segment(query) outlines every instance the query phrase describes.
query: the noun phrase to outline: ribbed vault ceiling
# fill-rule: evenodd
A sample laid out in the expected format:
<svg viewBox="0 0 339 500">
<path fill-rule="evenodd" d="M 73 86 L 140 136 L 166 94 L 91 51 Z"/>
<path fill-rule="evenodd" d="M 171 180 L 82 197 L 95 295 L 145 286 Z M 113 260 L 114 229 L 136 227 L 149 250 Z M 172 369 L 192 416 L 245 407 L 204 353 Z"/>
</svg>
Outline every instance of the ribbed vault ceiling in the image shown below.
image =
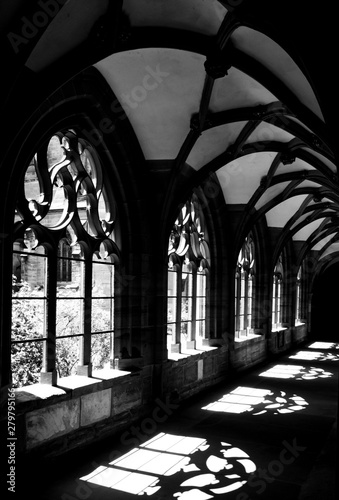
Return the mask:
<svg viewBox="0 0 339 500">
<path fill-rule="evenodd" d="M 64 5 L 38 40 L 26 61 L 26 67 L 37 74 L 58 61 L 86 39 L 96 23 L 106 17 L 106 29 L 114 14 L 123 12 L 123 28 L 112 25 L 112 31 L 120 29 L 120 42 L 111 50 L 104 51 L 104 57 L 91 62 L 111 88 L 132 126 L 146 161 L 152 161 L 152 166 L 169 159 L 177 170 L 190 168 L 197 175 L 216 173 L 226 204 L 245 206 L 244 214 L 251 214 L 252 224 L 264 217 L 269 227 L 281 229 L 280 241 L 285 243 L 290 239 L 300 243 L 300 259 L 310 250 L 319 250 L 321 259 L 339 253 L 338 233 L 339 201 L 337 168 L 327 140 L 326 125 L 321 107 L 307 74 L 296 54 L 254 21 L 250 22 L 241 12 L 242 0 L 125 0 L 114 5 L 107 0 L 72 0 Z"/>
</svg>

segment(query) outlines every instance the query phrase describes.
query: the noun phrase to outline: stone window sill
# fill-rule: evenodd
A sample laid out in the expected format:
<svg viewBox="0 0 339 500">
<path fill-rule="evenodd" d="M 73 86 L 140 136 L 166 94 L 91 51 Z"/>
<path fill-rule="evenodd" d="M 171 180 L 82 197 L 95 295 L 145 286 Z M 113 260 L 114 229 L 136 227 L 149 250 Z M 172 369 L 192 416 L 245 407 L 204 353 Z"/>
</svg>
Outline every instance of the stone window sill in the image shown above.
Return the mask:
<svg viewBox="0 0 339 500">
<path fill-rule="evenodd" d="M 25 404 L 32 402 L 41 402 L 53 399 L 57 401 L 70 398 L 68 397 L 71 392 L 72 397 L 93 392 L 93 390 L 101 390 L 104 381 L 109 381 L 121 377 L 128 376 L 132 373 L 124 370 L 103 369 L 93 371 L 92 377 L 75 375 L 58 379 L 57 387 L 47 384 L 43 384 L 39 383 L 15 389 L 17 405 Z"/>
<path fill-rule="evenodd" d="M 280 326 L 282 327 L 275 327 L 270 330 L 273 332 L 277 332 L 284 331 L 288 329 L 288 327 L 284 327 Z"/>
<path fill-rule="evenodd" d="M 108 380 L 120 377 L 131 374 L 131 372 L 129 371 L 117 369 L 104 369 L 100 370 L 94 370 L 92 373 L 92 378 L 95 378 L 103 380 Z"/>
<path fill-rule="evenodd" d="M 237 337 L 234 338 L 234 340 L 235 342 L 242 343 L 252 339 L 260 338 L 263 336 L 261 335 L 252 333 L 245 336 Z"/>
<path fill-rule="evenodd" d="M 43 384 L 37 383 L 37 384 L 25 386 L 20 388 L 15 389 L 16 397 L 18 403 L 24 402 L 41 399 L 48 399 L 55 396 L 61 396 L 66 394 L 66 391 L 59 387 L 53 386 L 47 384 Z"/>
<path fill-rule="evenodd" d="M 175 361 L 176 361 L 190 357 L 190 356 L 199 355 L 203 352 L 206 352 L 218 349 L 218 347 L 212 346 L 201 346 L 201 347 L 193 349 L 182 349 L 182 351 L 178 353 L 172 352 L 173 353 L 168 353 L 168 360 Z"/>
</svg>

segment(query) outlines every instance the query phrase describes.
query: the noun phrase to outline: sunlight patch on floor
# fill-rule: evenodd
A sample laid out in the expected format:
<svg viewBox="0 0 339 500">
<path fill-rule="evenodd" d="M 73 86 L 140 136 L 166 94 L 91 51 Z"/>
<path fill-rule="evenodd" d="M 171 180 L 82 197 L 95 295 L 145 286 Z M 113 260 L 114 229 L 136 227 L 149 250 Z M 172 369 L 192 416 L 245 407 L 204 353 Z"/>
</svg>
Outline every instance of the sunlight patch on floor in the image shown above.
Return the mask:
<svg viewBox="0 0 339 500">
<path fill-rule="evenodd" d="M 286 379 L 307 380 L 321 378 L 327 378 L 333 376 L 333 373 L 324 370 L 320 368 L 312 367 L 307 367 L 295 365 L 279 365 L 279 364 L 259 374 L 259 376 L 266 377 L 279 378 Z"/>
<path fill-rule="evenodd" d="M 314 349 L 339 349 L 339 344 L 332 342 L 324 342 L 316 341 L 309 346 L 307 347 Z"/>
<path fill-rule="evenodd" d="M 161 489 L 166 480 L 166 495 L 168 488 L 172 488 L 172 497 L 182 500 L 203 500 L 234 491 L 242 487 L 247 482 L 249 475 L 256 471 L 256 466 L 247 453 L 241 449 L 226 442 L 220 441 L 212 445 L 203 438 L 159 433 L 158 435 L 105 466 L 99 466 L 89 474 L 79 479 L 83 481 L 114 490 L 136 495 L 153 495 Z M 187 477 L 183 478 L 184 473 Z"/>
<path fill-rule="evenodd" d="M 277 414 L 291 413 L 297 411 L 305 409 L 308 404 L 303 398 L 294 394 L 288 397 L 284 391 L 279 391 L 275 393 L 269 389 L 260 389 L 256 388 L 239 386 L 235 389 L 218 400 L 202 408 L 202 409 L 216 412 L 235 413 L 240 414 L 246 412 L 256 411 L 252 415 L 261 415 L 270 412 Z"/>
<path fill-rule="evenodd" d="M 295 354 L 290 356 L 289 358 L 292 359 L 312 361 L 339 361 L 339 356 L 338 354 L 326 353 L 318 351 L 300 351 Z"/>
</svg>

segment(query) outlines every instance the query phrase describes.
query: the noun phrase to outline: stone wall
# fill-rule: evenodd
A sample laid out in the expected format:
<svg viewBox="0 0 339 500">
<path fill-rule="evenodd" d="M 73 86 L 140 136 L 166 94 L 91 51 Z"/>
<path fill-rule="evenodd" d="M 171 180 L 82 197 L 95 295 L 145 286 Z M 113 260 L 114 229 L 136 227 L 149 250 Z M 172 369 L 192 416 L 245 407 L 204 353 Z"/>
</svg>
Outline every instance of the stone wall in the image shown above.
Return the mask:
<svg viewBox="0 0 339 500">
<path fill-rule="evenodd" d="M 290 349 L 294 346 L 306 340 L 307 336 L 307 324 L 300 324 L 293 327 L 282 327 L 281 329 L 272 331 L 270 332 L 268 344 L 269 352 L 273 354 L 278 354 L 282 352 L 286 351 Z"/>
<path fill-rule="evenodd" d="M 292 331 L 291 328 L 285 327 L 281 327 L 280 329 L 274 330 L 270 332 L 268 339 L 268 349 L 271 354 L 277 354 L 283 352 L 287 350 L 291 347 L 291 343 L 292 339 L 291 334 Z"/>
<path fill-rule="evenodd" d="M 226 346 L 216 348 L 211 348 L 211 350 L 205 351 L 176 360 L 168 360 L 163 367 L 163 391 L 165 395 L 169 395 L 172 399 L 181 400 L 188 398 L 207 387 L 215 384 L 224 379 L 227 374 L 228 364 L 228 350 Z"/>
<path fill-rule="evenodd" d="M 250 338 L 243 340 L 234 342 L 234 349 L 230 353 L 230 360 L 231 366 L 233 371 L 240 371 L 251 367 L 265 360 L 267 355 L 267 351 L 266 340 L 264 335 L 257 335 Z"/>
<path fill-rule="evenodd" d="M 161 394 L 154 394 L 153 386 L 154 380 L 152 365 L 140 368 L 132 372 L 125 370 L 96 371 L 91 378 L 76 375 L 59 379 L 57 388 L 42 383 L 17 389 L 16 420 L 20 435 L 18 442 L 18 453 L 52 456 L 63 453 L 73 448 L 88 444 L 104 437 L 116 435 L 131 427 L 134 422 L 154 413 L 164 413 L 170 401 L 183 400 L 224 379 L 228 368 L 227 348 L 225 346 L 198 352 L 175 361 L 169 359 L 160 367 L 161 387 Z M 156 376 L 159 377 L 159 367 Z"/>
<path fill-rule="evenodd" d="M 307 331 L 307 325 L 306 323 L 302 323 L 295 326 L 292 330 L 292 341 L 294 344 L 298 344 L 305 341 L 307 337 L 308 332 Z"/>
<path fill-rule="evenodd" d="M 70 449 L 104 437 L 120 430 L 148 412 L 151 407 L 150 391 L 144 388 L 144 382 L 149 380 L 149 373 L 153 367 L 146 367 L 136 373 L 131 373 L 115 370 L 106 373 L 102 379 L 77 376 L 67 377 L 60 379 L 58 387 L 39 384 L 22 388 L 17 390 L 16 417 L 20 432 L 20 438 L 18 442 L 18 452 L 25 453 L 36 452 L 48 455 L 60 454 Z"/>
<path fill-rule="evenodd" d="M 270 353 L 283 352 L 293 345 L 304 340 L 308 331 L 305 324 L 293 328 L 272 332 L 268 339 L 263 335 L 255 335 L 251 338 L 216 347 L 207 347 L 205 351 L 198 351 L 190 355 L 178 354 L 178 359 L 170 359 L 157 366 L 134 367 L 129 373 L 127 365 L 124 369 L 95 371 L 91 378 L 77 375 L 59 379 L 57 388 L 43 383 L 16 389 L 16 420 L 18 453 L 42 456 L 54 456 L 107 437 L 123 436 L 138 420 L 145 423 L 144 433 L 148 433 L 148 427 L 157 425 L 157 416 L 161 422 L 170 412 L 171 404 L 175 405 L 209 387 L 221 382 L 231 375 L 265 361 Z"/>
</svg>

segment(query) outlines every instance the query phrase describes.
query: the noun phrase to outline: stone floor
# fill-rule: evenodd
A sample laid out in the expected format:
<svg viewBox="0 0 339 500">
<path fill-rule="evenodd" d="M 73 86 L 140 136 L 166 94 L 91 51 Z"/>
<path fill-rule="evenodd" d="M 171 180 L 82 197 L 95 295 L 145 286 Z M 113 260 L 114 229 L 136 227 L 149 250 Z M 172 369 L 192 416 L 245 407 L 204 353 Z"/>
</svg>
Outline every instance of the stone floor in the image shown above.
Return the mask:
<svg viewBox="0 0 339 500">
<path fill-rule="evenodd" d="M 310 343 L 264 366 L 258 367 L 179 405 L 158 400 L 151 415 L 128 429 L 120 436 L 50 463 L 32 464 L 32 470 L 26 466 L 27 476 L 20 480 L 21 498 L 56 500 L 107 500 L 129 500 L 141 496 L 157 499 L 201 500 L 208 499 L 246 500 L 250 499 L 275 500 L 330 500 L 335 498 L 336 455 L 337 451 L 336 428 L 338 393 L 339 343 Z"/>
</svg>

